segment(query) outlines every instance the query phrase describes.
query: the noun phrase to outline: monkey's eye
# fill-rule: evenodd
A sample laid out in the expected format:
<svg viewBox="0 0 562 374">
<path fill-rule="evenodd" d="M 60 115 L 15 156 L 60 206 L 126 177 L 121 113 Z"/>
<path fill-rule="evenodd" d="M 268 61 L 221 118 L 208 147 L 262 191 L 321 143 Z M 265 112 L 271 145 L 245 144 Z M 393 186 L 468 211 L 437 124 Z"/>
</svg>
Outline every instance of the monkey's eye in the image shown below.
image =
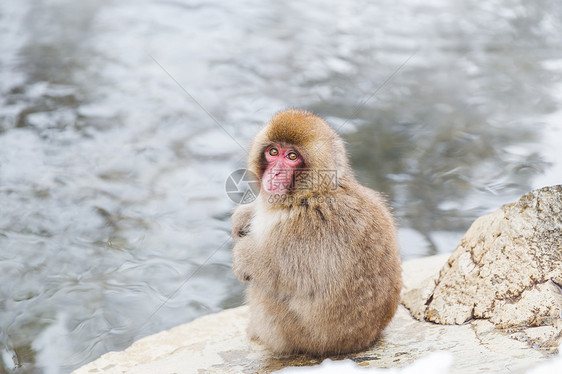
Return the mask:
<svg viewBox="0 0 562 374">
<path fill-rule="evenodd" d="M 296 152 L 291 152 L 289 153 L 288 153 L 286 157 L 290 160 L 293 161 L 297 160 L 299 156 L 298 155 Z"/>
<path fill-rule="evenodd" d="M 273 148 L 270 148 L 268 152 L 270 154 L 268 155 L 274 156 L 278 156 L 279 152 L 277 148 L 271 147 Z"/>
</svg>

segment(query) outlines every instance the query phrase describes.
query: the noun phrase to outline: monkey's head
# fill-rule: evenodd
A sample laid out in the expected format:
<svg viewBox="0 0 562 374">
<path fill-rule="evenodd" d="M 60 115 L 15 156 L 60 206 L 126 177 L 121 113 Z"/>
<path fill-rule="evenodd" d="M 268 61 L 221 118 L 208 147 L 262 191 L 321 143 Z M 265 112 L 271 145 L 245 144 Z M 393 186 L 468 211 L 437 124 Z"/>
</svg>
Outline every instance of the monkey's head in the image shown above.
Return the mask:
<svg viewBox="0 0 562 374">
<path fill-rule="evenodd" d="M 335 193 L 340 188 L 345 185 L 346 181 L 353 177 L 348 164 L 344 143 L 334 130 L 322 119 L 307 111 L 290 109 L 277 113 L 271 120 L 258 134 L 254 140 L 249 157 L 248 168 L 260 178 L 262 192 L 274 195 L 283 195 L 293 197 L 292 201 L 299 201 L 304 198 Z"/>
</svg>

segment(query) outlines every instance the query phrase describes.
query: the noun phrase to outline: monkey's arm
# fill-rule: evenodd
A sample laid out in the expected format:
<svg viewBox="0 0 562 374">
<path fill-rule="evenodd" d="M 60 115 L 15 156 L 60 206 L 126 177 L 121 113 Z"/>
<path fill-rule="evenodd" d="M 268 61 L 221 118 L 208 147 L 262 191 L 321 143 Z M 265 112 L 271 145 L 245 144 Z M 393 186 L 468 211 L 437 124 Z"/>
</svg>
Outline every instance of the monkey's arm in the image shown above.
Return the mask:
<svg viewBox="0 0 562 374">
<path fill-rule="evenodd" d="M 251 236 L 246 236 L 237 240 L 233 248 L 232 254 L 233 262 L 233 272 L 238 279 L 243 282 L 251 281 L 254 275 L 252 269 L 255 261 L 255 257 L 253 254 L 255 250 L 255 242 Z"/>
<path fill-rule="evenodd" d="M 232 214 L 232 231 L 231 235 L 235 244 L 232 251 L 233 263 L 233 272 L 240 281 L 251 281 L 250 268 L 253 250 L 255 244 L 253 239 L 249 236 L 250 232 L 250 227 L 253 211 L 253 204 L 247 204 L 245 205 L 239 205 Z"/>
<path fill-rule="evenodd" d="M 253 209 L 253 204 L 247 204 L 245 205 L 239 205 L 234 211 L 231 218 L 232 220 L 232 229 L 231 236 L 235 241 L 235 242 L 244 237 L 249 233 L 251 220 L 254 208 Z"/>
</svg>

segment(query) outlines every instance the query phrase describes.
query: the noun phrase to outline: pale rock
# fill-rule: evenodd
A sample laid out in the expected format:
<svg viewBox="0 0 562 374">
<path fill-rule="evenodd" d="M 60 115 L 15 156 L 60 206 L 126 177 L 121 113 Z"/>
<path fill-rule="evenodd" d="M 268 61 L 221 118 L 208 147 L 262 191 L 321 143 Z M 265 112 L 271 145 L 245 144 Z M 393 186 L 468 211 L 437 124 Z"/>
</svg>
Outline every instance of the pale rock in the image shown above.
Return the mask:
<svg viewBox="0 0 562 374">
<path fill-rule="evenodd" d="M 491 214 L 478 218 L 464 236 L 437 277 L 429 277 L 418 286 L 404 291 L 402 301 L 415 318 L 442 324 L 462 324 L 474 319 L 487 319 L 498 329 L 517 331 L 525 336 L 524 340 L 545 349 L 555 349 L 561 340 L 562 294 L 561 288 L 562 272 L 562 185 L 533 191 L 523 196 L 518 202 L 504 206 Z M 549 325 L 549 334 L 537 334 L 530 332 L 533 337 L 525 335 L 525 328 Z"/>
</svg>

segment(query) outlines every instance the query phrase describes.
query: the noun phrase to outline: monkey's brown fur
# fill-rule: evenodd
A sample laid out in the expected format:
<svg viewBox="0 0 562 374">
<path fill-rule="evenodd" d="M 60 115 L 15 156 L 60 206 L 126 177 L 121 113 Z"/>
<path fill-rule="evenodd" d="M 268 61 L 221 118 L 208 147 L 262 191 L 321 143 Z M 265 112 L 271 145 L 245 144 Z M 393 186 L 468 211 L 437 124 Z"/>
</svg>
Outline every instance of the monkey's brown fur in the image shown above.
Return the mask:
<svg viewBox="0 0 562 374">
<path fill-rule="evenodd" d="M 298 110 L 287 110 L 278 113 L 253 141 L 247 167 L 262 179 L 266 164 L 264 152 L 272 143 L 292 145 L 304 159 L 302 167 L 314 172 L 297 172 L 293 188 L 284 199 L 274 199 L 263 191 L 253 203 L 238 206 L 232 216 L 234 245 L 233 252 L 233 271 L 240 280 L 249 281 L 248 294 L 251 315 L 248 330 L 250 337 L 260 340 L 276 353 L 306 353 L 319 356 L 355 352 L 369 348 L 392 318 L 397 308 L 401 286 L 400 260 L 393 218 L 380 194 L 360 185 L 355 179 L 349 166 L 343 141 L 326 122 L 309 112 Z M 323 179 L 316 171 L 336 172 L 337 182 Z"/>
</svg>

